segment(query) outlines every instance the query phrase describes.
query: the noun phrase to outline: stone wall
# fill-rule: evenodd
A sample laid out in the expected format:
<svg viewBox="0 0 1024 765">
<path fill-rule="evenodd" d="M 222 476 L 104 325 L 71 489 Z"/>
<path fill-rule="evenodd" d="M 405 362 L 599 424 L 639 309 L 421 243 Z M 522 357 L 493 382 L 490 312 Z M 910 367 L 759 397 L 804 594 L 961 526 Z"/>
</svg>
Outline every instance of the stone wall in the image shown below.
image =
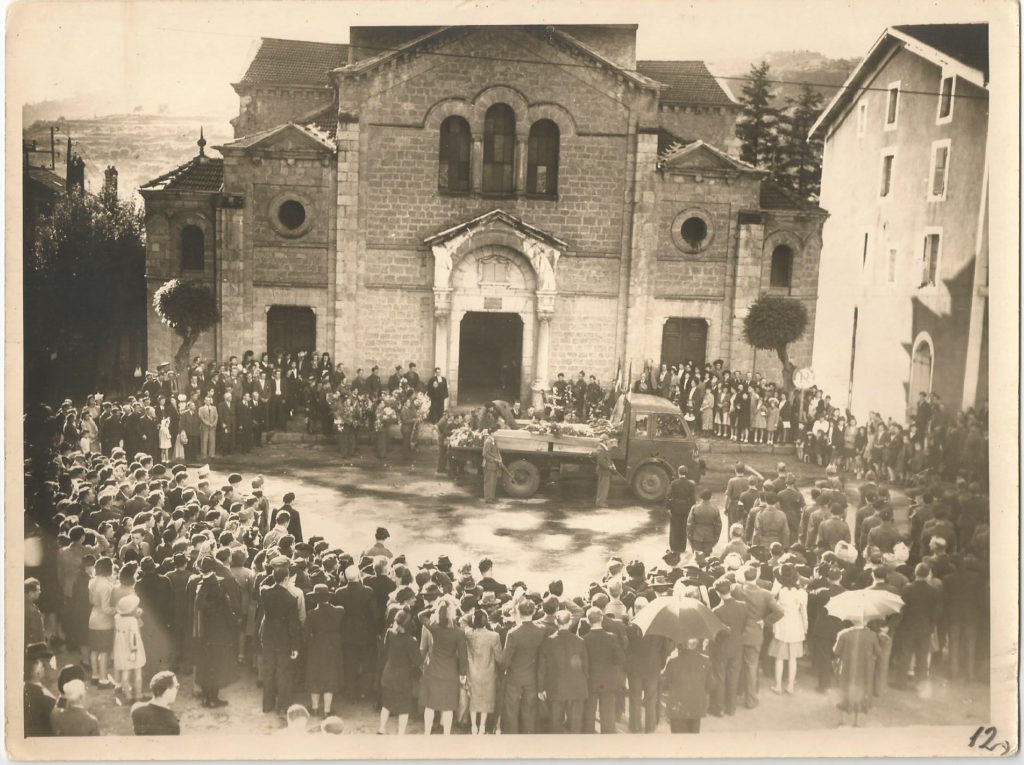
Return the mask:
<svg viewBox="0 0 1024 765">
<path fill-rule="evenodd" d="M 605 383 L 614 379 L 616 366 L 615 350 L 616 322 L 616 295 L 606 297 L 588 296 L 559 297 L 556 301 L 555 313 L 551 323 L 551 337 L 549 370 L 552 383 L 556 378 L 558 372 L 565 372 L 567 379 L 575 379 L 579 370 L 584 369 L 588 374 L 594 374 Z"/>
<path fill-rule="evenodd" d="M 327 88 L 296 88 L 292 87 L 270 88 L 244 88 L 240 93 L 240 104 L 239 115 L 232 120 L 235 139 L 297 120 L 320 108 L 328 106 L 333 101 L 333 92 Z"/>
</svg>

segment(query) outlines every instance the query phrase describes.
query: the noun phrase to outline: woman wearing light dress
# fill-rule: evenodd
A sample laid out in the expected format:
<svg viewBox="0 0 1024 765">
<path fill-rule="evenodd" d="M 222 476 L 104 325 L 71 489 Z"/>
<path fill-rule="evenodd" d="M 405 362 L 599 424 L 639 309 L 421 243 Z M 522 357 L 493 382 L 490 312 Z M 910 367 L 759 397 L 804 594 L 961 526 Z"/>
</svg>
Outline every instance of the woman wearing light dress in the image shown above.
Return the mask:
<svg viewBox="0 0 1024 765">
<path fill-rule="evenodd" d="M 775 683 L 771 690 L 778 694 L 784 693 L 782 683 L 785 666 L 788 662 L 789 669 L 788 680 L 785 693 L 794 693 L 797 668 L 797 661 L 803 654 L 803 644 L 807 631 L 807 591 L 799 587 L 796 570 L 792 564 L 784 564 L 779 569 L 772 592 L 783 611 L 783 617 L 773 625 L 773 638 L 768 651 L 769 655 L 775 658 Z"/>
<path fill-rule="evenodd" d="M 468 616 L 469 625 L 467 630 L 468 670 L 470 692 L 469 709 L 471 720 L 471 727 L 473 735 L 485 733 L 488 715 L 495 713 L 497 674 L 497 666 L 501 659 L 502 650 L 498 634 L 490 629 L 487 614 L 482 610 L 477 610 Z"/>
</svg>

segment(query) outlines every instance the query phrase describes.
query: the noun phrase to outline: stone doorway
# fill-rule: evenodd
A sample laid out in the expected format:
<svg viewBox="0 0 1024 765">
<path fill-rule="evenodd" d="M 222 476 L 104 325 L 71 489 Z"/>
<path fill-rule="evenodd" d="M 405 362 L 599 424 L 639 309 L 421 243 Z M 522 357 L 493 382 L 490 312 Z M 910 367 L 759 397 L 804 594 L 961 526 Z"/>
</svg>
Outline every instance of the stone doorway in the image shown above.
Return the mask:
<svg viewBox="0 0 1024 765">
<path fill-rule="evenodd" d="M 707 320 L 700 318 L 671 318 L 666 321 L 663 330 L 660 364 L 681 366 L 688 361 L 692 362 L 696 368 L 702 368 L 706 362 L 708 326 Z"/>
<path fill-rule="evenodd" d="M 470 311 L 464 314 L 460 323 L 458 380 L 459 404 L 479 404 L 496 399 L 511 401 L 521 399 L 521 384 L 524 324 L 520 315 L 515 313 Z"/>
<path fill-rule="evenodd" d="M 273 355 L 279 351 L 294 354 L 300 351 L 313 352 L 316 348 L 316 316 L 311 307 L 303 306 L 274 305 L 267 310 L 267 350 Z"/>
</svg>

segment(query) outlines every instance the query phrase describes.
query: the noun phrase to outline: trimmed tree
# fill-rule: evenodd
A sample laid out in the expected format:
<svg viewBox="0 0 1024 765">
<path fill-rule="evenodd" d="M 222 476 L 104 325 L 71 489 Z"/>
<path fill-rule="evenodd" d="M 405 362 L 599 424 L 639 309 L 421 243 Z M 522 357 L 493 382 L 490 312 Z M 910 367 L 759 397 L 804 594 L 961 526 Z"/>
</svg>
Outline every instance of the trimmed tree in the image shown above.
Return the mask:
<svg viewBox="0 0 1024 765">
<path fill-rule="evenodd" d="M 788 356 L 788 346 L 799 339 L 805 331 L 808 320 L 807 310 L 803 303 L 790 298 L 767 295 L 763 295 L 752 304 L 744 321 L 744 337 L 747 343 L 757 349 L 775 351 L 782 365 L 784 390 L 788 393 L 793 390 L 793 377 L 795 366 Z"/>
<path fill-rule="evenodd" d="M 191 350 L 201 334 L 216 325 L 221 319 L 213 292 L 206 286 L 196 282 L 182 281 L 178 279 L 171 279 L 161 286 L 154 295 L 153 306 L 161 321 L 175 331 L 182 341 L 174 360 L 177 373 L 181 379 L 187 379 L 187 365 Z"/>
</svg>

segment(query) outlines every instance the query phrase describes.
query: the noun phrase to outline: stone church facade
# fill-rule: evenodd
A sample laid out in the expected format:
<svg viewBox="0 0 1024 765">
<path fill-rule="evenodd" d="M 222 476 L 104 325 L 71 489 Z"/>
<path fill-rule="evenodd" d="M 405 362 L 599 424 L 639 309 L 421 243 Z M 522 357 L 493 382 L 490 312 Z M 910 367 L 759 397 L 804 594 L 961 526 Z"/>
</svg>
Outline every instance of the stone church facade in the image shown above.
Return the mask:
<svg viewBox="0 0 1024 765">
<path fill-rule="evenodd" d="M 458 403 L 499 395 L 526 400 L 549 387 L 557 372 L 595 374 L 605 384 L 631 365 L 636 377 L 644 363 L 724 360 L 731 368 L 778 374 L 774 355 L 748 347 L 742 339 L 742 321 L 748 304 L 767 291 L 804 300 L 813 322 L 824 210 L 793 197 L 738 159 L 734 128 L 740 107 L 700 61 L 636 61 L 636 26 L 353 27 L 347 46 L 264 39 L 244 78 L 233 86 L 241 99 L 234 140 L 209 157 L 202 145 L 194 159 L 145 185 L 149 293 L 171 277 L 203 281 L 215 289 L 223 322 L 199 341 L 194 352 L 217 360 L 249 350 L 326 351 L 350 370 L 415 362 L 424 371 L 440 365 Z M 172 357 L 176 338 L 151 314 L 148 341 L 150 364 Z M 800 366 L 810 361 L 812 329 L 790 352 Z"/>
</svg>

